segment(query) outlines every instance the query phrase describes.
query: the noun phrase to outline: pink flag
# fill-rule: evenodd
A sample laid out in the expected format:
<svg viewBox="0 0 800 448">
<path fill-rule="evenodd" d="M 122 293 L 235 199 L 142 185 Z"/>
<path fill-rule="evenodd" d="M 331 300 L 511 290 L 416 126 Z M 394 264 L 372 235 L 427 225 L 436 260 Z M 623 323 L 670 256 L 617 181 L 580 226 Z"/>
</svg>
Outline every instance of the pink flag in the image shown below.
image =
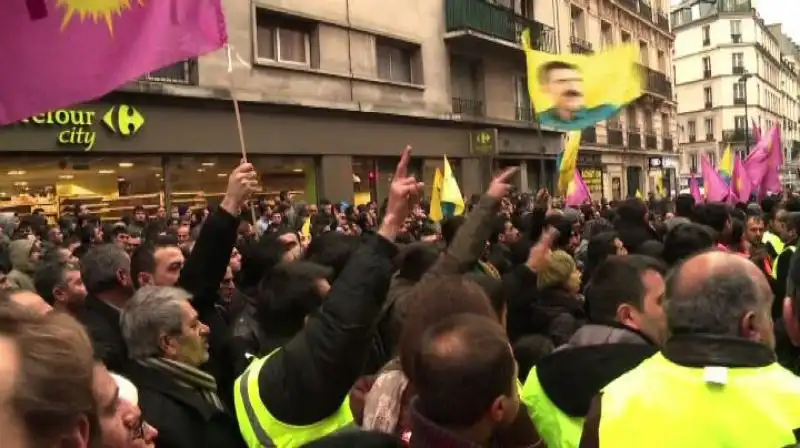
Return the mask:
<svg viewBox="0 0 800 448">
<path fill-rule="evenodd" d="M 746 203 L 749 201 L 752 191 L 752 183 L 744 167 L 740 157 L 736 155 L 735 159 L 731 187 L 731 195 L 733 200 L 738 200 L 738 202 Z"/>
<path fill-rule="evenodd" d="M 743 162 L 744 167 L 752 183 L 754 188 L 760 192 L 764 190 L 761 185 L 767 173 L 771 153 L 770 149 L 773 143 L 773 138 L 776 128 L 771 128 L 768 135 L 758 140 L 750 153 Z"/>
<path fill-rule="evenodd" d="M 0 75 L 0 124 L 12 123 L 37 114 L 97 98 L 146 73 L 218 49 L 228 41 L 220 0 L 122 0 L 100 1 L 72 0 L 3 0 L 0 4 L 0 54 L 4 63 Z"/>
<path fill-rule="evenodd" d="M 696 203 L 700 204 L 703 200 L 696 177 L 692 175 L 689 182 L 690 192 L 694 199 Z"/>
<path fill-rule="evenodd" d="M 757 142 L 761 140 L 761 130 L 760 126 L 757 125 L 755 119 L 751 119 L 752 125 L 752 131 L 753 141 Z"/>
<path fill-rule="evenodd" d="M 778 193 L 782 191 L 782 184 L 780 178 L 780 170 L 784 162 L 783 151 L 780 126 L 776 126 L 771 133 L 770 138 L 769 151 L 767 159 L 767 166 L 765 175 L 761 183 L 765 196 L 767 191 L 774 193 Z"/>
<path fill-rule="evenodd" d="M 572 207 L 578 207 L 591 200 L 590 192 L 581 175 L 577 167 L 574 171 L 573 178 L 568 187 L 566 198 L 566 205 Z"/>
<path fill-rule="evenodd" d="M 725 200 L 729 193 L 729 186 L 713 168 L 706 155 L 702 155 L 701 160 L 701 167 L 704 184 L 704 189 L 707 201 L 712 202 L 721 202 Z"/>
</svg>

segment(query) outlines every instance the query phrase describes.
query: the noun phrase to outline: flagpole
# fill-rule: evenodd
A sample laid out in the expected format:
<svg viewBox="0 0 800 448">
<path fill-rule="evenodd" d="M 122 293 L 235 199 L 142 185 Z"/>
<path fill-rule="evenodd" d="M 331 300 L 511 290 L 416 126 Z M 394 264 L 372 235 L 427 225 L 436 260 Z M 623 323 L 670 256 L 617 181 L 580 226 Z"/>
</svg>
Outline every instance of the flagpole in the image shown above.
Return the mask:
<svg viewBox="0 0 800 448">
<path fill-rule="evenodd" d="M 236 91 L 233 70 L 232 48 L 231 48 L 230 44 L 226 44 L 228 63 L 229 86 L 230 94 L 233 104 L 238 134 L 240 145 L 240 149 L 242 157 L 242 163 L 248 163 L 246 144 L 244 137 L 240 109 L 238 101 L 235 93 Z M 257 225 L 257 218 L 255 208 L 255 206 L 251 200 L 250 205 L 251 217 L 253 226 Z M 260 239 L 256 228 L 255 236 L 256 240 Z"/>
</svg>

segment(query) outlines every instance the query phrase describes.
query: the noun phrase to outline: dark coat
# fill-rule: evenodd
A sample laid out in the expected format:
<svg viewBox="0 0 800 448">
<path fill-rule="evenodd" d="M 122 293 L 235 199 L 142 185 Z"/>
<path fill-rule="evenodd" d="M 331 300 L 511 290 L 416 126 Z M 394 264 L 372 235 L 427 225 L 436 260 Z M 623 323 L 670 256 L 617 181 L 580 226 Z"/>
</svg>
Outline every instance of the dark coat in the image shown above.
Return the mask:
<svg viewBox="0 0 800 448">
<path fill-rule="evenodd" d="M 83 309 L 78 312 L 76 317 L 86 329 L 92 342 L 96 354 L 104 363 L 109 370 L 120 372 L 128 361 L 128 354 L 126 345 L 121 333 L 120 320 L 120 311 L 114 307 L 90 294 L 85 300 Z"/>
<path fill-rule="evenodd" d="M 142 419 L 158 430 L 157 448 L 215 448 L 220 447 L 231 448 L 246 447 L 233 414 L 229 412 L 221 412 L 206 402 L 199 393 L 178 384 L 167 374 L 159 370 L 136 363 L 131 363 L 126 370 L 129 379 L 137 385 L 139 394 L 139 406 L 142 411 Z"/>
<path fill-rule="evenodd" d="M 530 312 L 532 317 L 532 332 L 549 336 L 555 347 L 567 343 L 577 330 L 586 323 L 586 318 L 583 301 L 576 297 L 562 290 L 549 288 L 540 291 L 536 301 L 531 306 Z"/>
</svg>

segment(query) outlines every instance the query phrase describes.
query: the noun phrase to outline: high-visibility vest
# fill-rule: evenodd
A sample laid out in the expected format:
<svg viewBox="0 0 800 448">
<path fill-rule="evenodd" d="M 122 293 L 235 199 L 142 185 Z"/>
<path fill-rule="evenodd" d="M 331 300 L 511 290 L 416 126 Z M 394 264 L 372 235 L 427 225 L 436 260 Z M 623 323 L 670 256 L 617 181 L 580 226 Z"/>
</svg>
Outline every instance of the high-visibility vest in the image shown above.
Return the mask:
<svg viewBox="0 0 800 448">
<path fill-rule="evenodd" d="M 338 431 L 353 426 L 353 418 L 350 408 L 349 397 L 347 397 L 337 411 L 329 417 L 310 425 L 297 426 L 284 423 L 275 418 L 269 411 L 260 398 L 258 379 L 261 370 L 275 351 L 264 357 L 255 359 L 248 368 L 236 381 L 234 387 L 234 399 L 236 415 L 240 430 L 248 448 L 292 448 L 299 447 Z M 313 400 L 313 396 L 306 399 Z"/>
<path fill-rule="evenodd" d="M 778 254 L 773 261 L 772 266 L 772 277 L 777 280 L 777 274 L 778 276 L 777 269 L 777 264 L 781 254 L 784 252 L 788 251 L 795 252 L 796 248 L 796 246 L 792 245 L 786 245 L 788 246 L 784 246 L 783 250 L 780 252 Z"/>
<path fill-rule="evenodd" d="M 782 253 L 784 249 L 784 244 L 779 236 L 771 232 L 768 231 L 763 234 L 762 239 L 762 243 L 765 244 L 769 243 L 775 251 L 777 255 L 776 256 Z"/>
<path fill-rule="evenodd" d="M 611 383 L 603 389 L 599 434 L 600 446 L 608 448 L 659 448 L 664 447 L 741 448 L 780 447 L 793 446 L 796 442 L 793 431 L 800 426 L 800 379 L 777 363 L 758 368 L 697 368 L 685 367 L 672 363 L 658 353 Z"/>
<path fill-rule="evenodd" d="M 571 417 L 558 408 L 549 398 L 539 382 L 536 367 L 533 367 L 528 375 L 520 393 L 522 401 L 537 431 L 547 447 L 552 448 L 575 448 L 579 446 L 584 421 L 584 417 Z"/>
</svg>

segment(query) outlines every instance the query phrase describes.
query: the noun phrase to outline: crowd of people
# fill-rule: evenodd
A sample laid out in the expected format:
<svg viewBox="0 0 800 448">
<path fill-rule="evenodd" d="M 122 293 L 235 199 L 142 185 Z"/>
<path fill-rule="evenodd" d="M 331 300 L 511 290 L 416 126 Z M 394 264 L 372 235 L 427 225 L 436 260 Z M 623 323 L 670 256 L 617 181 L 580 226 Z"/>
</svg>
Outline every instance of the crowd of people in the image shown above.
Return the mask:
<svg viewBox="0 0 800 448">
<path fill-rule="evenodd" d="M 0 217 L 0 444 L 3 448 L 396 447 L 607 447 L 794 447 L 800 434 L 800 268 L 795 249 L 800 235 L 800 199 L 789 192 L 746 204 L 696 203 L 691 195 L 645 201 L 635 198 L 565 208 L 543 188 L 534 195 L 513 192 L 514 167 L 497 174 L 484 194 L 469 199 L 466 214 L 430 222 L 421 182 L 408 174 L 409 150 L 404 150 L 383 205 L 301 204 L 286 192 L 269 201 L 252 201 L 258 178 L 251 164 L 243 163 L 231 172 L 227 191 L 220 203 L 201 210 L 160 208 L 154 217 L 138 207 L 127 221 L 106 226 L 81 208 L 66 211 L 55 224 L 41 215 Z"/>
</svg>

